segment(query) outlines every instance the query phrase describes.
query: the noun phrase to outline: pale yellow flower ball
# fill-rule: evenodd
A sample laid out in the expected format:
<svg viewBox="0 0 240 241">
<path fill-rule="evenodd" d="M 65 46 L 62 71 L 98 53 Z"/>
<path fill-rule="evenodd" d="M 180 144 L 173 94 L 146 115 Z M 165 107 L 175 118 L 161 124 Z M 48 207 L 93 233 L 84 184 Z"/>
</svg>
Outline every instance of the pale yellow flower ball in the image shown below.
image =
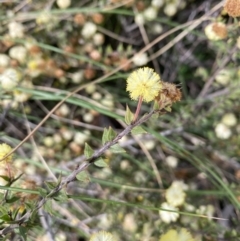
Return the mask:
<svg viewBox="0 0 240 241">
<path fill-rule="evenodd" d="M 75 133 L 73 139 L 74 137 L 74 142 L 80 145 L 82 145 L 89 139 L 90 133 L 89 131 L 84 131 L 86 132 L 77 132 Z"/>
<path fill-rule="evenodd" d="M 235 114 L 231 113 L 226 113 L 222 118 L 221 122 L 227 126 L 231 127 L 236 125 L 237 123 L 238 122 L 236 117 Z"/>
<path fill-rule="evenodd" d="M 93 99 L 97 101 L 102 99 L 102 97 L 101 93 L 97 92 L 95 92 L 91 95 L 92 99 Z"/>
<path fill-rule="evenodd" d="M 104 44 L 105 38 L 103 34 L 101 33 L 95 33 L 93 36 L 93 42 L 96 46 L 100 46 Z"/>
<path fill-rule="evenodd" d="M 53 137 L 49 136 L 47 138 L 46 136 L 43 140 L 44 145 L 47 147 L 52 147 L 54 144 L 55 143 Z"/>
<path fill-rule="evenodd" d="M 162 203 L 161 207 L 162 209 L 171 210 L 169 211 L 160 210 L 159 213 L 161 220 L 165 223 L 167 223 L 176 222 L 179 217 L 179 213 L 177 213 L 178 209 L 179 208 L 174 207 L 166 202 Z M 172 211 L 177 211 L 175 212 L 170 212 Z"/>
<path fill-rule="evenodd" d="M 15 46 L 11 48 L 9 52 L 9 56 L 14 59 L 20 62 L 21 63 L 22 63 L 26 62 L 27 54 L 27 49 L 23 46 Z"/>
<path fill-rule="evenodd" d="M 85 89 L 85 91 L 89 94 L 91 94 L 95 92 L 96 90 L 96 85 L 93 84 L 89 84 Z"/>
<path fill-rule="evenodd" d="M 68 116 L 70 113 L 70 109 L 67 104 L 63 104 L 59 107 L 58 112 L 61 116 Z"/>
<path fill-rule="evenodd" d="M 135 18 L 135 23 L 138 25 L 144 25 L 145 21 L 145 19 L 142 13 L 138 13 L 137 15 L 136 13 L 134 20 Z"/>
<path fill-rule="evenodd" d="M 115 237 L 110 233 L 105 231 L 101 231 L 99 232 L 98 232 L 94 234 L 90 237 L 90 241 L 116 241 Z"/>
<path fill-rule="evenodd" d="M 164 0 L 152 0 L 151 3 L 151 5 L 155 8 L 159 8 L 163 6 L 164 2 Z"/>
<path fill-rule="evenodd" d="M 144 53 L 140 54 L 136 54 L 133 59 L 133 64 L 136 66 L 141 66 L 146 65 L 149 59 L 148 58 L 147 53 Z"/>
<path fill-rule="evenodd" d="M 177 5 L 174 3 L 168 3 L 164 8 L 164 12 L 167 16 L 171 17 L 175 15 L 177 12 Z"/>
<path fill-rule="evenodd" d="M 83 38 L 88 39 L 92 37 L 96 32 L 97 31 L 97 27 L 96 24 L 95 24 L 91 22 L 86 22 L 83 27 L 81 33 L 83 37 Z"/>
<path fill-rule="evenodd" d="M 70 130 L 66 129 L 64 129 L 61 133 L 63 137 L 64 140 L 69 141 L 73 138 L 74 133 Z"/>
<path fill-rule="evenodd" d="M 0 159 L 3 159 L 6 155 L 12 151 L 12 149 L 8 144 L 4 143 L 3 143 L 1 144 L 0 145 Z M 12 161 L 13 156 L 11 153 L 11 155 L 4 159 L 4 163 Z M 3 163 L 3 161 L 0 162 L 1 163 Z"/>
<path fill-rule="evenodd" d="M 0 54 L 0 67 L 7 67 L 10 63 L 10 59 L 8 55 L 4 54 Z"/>
<path fill-rule="evenodd" d="M 154 23 L 152 26 L 152 31 L 154 34 L 158 34 L 162 33 L 163 29 L 163 26 L 159 23 Z"/>
<path fill-rule="evenodd" d="M 177 207 L 183 205 L 185 201 L 186 195 L 186 194 L 180 186 L 176 185 L 177 186 L 171 185 L 166 191 L 165 195 L 167 202 L 173 206 L 173 207 Z"/>
<path fill-rule="evenodd" d="M 22 38 L 24 35 L 24 26 L 20 23 L 16 22 L 12 22 L 8 24 L 9 33 L 10 37 L 15 38 Z"/>
<path fill-rule="evenodd" d="M 14 100 L 16 100 L 18 102 L 25 102 L 31 97 L 31 93 L 26 92 L 24 91 L 14 90 L 13 95 L 14 93 Z M 21 87 L 28 89 L 33 89 L 33 85 L 31 81 L 25 80 L 21 82 Z"/>
<path fill-rule="evenodd" d="M 13 90 L 18 84 L 20 80 L 20 75 L 18 71 L 12 68 L 9 68 L 5 70 L 1 76 L 0 74 L 0 82 L 3 89 L 9 91 L 9 90 Z"/>
<path fill-rule="evenodd" d="M 174 156 L 167 156 L 165 160 L 167 165 L 172 168 L 176 168 L 178 164 L 178 158 L 177 158 Z"/>
<path fill-rule="evenodd" d="M 125 231 L 134 233 L 137 229 L 138 225 L 137 227 L 137 221 L 136 221 L 133 213 L 129 213 L 125 215 L 123 222 L 123 228 Z"/>
<path fill-rule="evenodd" d="M 71 74 L 71 79 L 74 84 L 78 84 L 82 82 L 84 78 L 84 74 L 83 71 L 79 71 Z"/>
<path fill-rule="evenodd" d="M 48 23 L 52 21 L 53 20 L 52 16 L 50 12 L 46 10 L 46 11 L 41 12 L 36 19 L 36 23 L 39 25 L 43 25 Z"/>
<path fill-rule="evenodd" d="M 233 74 L 232 70 L 228 69 L 224 69 L 220 70 L 215 78 L 216 82 L 224 86 L 226 86 L 231 81 Z"/>
<path fill-rule="evenodd" d="M 91 123 L 94 119 L 94 117 L 92 113 L 90 112 L 86 113 L 83 115 L 83 120 L 87 123 Z"/>
<path fill-rule="evenodd" d="M 172 182 L 171 187 L 178 189 L 180 189 L 184 191 L 188 190 L 189 188 L 187 184 L 186 184 L 181 180 L 176 180 Z"/>
<path fill-rule="evenodd" d="M 144 18 L 148 21 L 152 21 L 156 19 L 157 17 L 157 13 L 158 13 L 156 8 L 152 7 L 149 7 L 145 9 L 143 13 Z"/>
<path fill-rule="evenodd" d="M 184 228 L 182 228 L 179 230 L 171 229 L 166 233 L 161 236 L 159 241 L 194 241 L 194 239 L 190 233 L 190 232 L 186 231 L 188 230 Z"/>
<path fill-rule="evenodd" d="M 156 144 L 155 140 L 149 140 L 143 139 L 142 142 L 144 145 L 144 146 L 147 150 L 151 150 L 155 148 Z"/>
<path fill-rule="evenodd" d="M 56 2 L 58 6 L 60 9 L 64 9 L 68 8 L 71 4 L 71 0 L 57 0 Z"/>
<path fill-rule="evenodd" d="M 222 123 L 218 123 L 215 128 L 215 130 L 216 136 L 220 139 L 221 139 L 225 140 L 230 138 L 232 134 L 232 132 L 230 128 L 226 125 Z"/>
</svg>

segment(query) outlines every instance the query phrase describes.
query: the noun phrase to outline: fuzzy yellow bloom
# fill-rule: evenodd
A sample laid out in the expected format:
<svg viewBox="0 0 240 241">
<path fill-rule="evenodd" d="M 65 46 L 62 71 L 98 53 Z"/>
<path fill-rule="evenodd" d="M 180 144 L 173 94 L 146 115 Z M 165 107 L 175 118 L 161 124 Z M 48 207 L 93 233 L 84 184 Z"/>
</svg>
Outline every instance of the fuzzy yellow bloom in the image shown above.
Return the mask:
<svg viewBox="0 0 240 241">
<path fill-rule="evenodd" d="M 8 145 L 6 143 L 2 143 L 1 145 L 0 143 L 0 159 L 2 159 L 10 152 L 11 152 L 12 148 Z M 11 154 L 11 155 L 4 159 L 4 163 L 9 162 L 12 160 L 13 155 Z"/>
<path fill-rule="evenodd" d="M 148 102 L 152 101 L 158 94 L 162 87 L 162 84 L 160 80 L 160 76 L 152 69 L 147 67 L 143 67 L 145 68 L 140 68 L 132 73 L 130 75 L 127 80 L 127 86 L 126 90 L 130 92 L 130 98 L 134 100 L 138 100 L 141 96 L 143 99 L 143 101 Z"/>
<path fill-rule="evenodd" d="M 108 232 L 104 231 L 100 231 L 94 234 L 90 237 L 90 241 L 116 241 L 116 240 L 112 234 Z"/>
<path fill-rule="evenodd" d="M 171 241 L 175 240 L 173 241 L 177 240 L 177 231 L 173 229 L 169 230 L 168 232 L 161 236 L 160 240 L 158 241 L 169 241 L 173 240 Z"/>
<path fill-rule="evenodd" d="M 183 205 L 185 201 L 186 194 L 181 188 L 177 188 L 173 186 L 170 186 L 166 191 L 166 198 L 167 202 L 173 206 L 173 207 L 177 207 Z"/>
<path fill-rule="evenodd" d="M 194 241 L 194 239 L 191 235 L 185 228 L 181 228 L 177 233 L 177 230 L 172 229 L 170 230 L 166 233 L 160 237 L 159 241 Z"/>
</svg>

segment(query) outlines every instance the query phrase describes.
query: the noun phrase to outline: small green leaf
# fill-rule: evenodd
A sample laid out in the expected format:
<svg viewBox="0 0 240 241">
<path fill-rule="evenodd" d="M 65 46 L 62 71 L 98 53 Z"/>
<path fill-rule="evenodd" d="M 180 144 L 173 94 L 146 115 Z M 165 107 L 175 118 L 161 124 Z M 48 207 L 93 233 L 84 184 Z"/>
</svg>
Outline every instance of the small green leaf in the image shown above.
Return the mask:
<svg viewBox="0 0 240 241">
<path fill-rule="evenodd" d="M 0 175 L 0 178 L 2 178 L 7 182 L 9 182 L 11 180 L 8 176 Z"/>
<path fill-rule="evenodd" d="M 27 241 L 27 233 L 28 229 L 26 227 L 20 226 L 19 227 L 19 233 L 21 237 L 22 237 L 24 241 Z"/>
<path fill-rule="evenodd" d="M 107 161 L 102 158 L 98 158 L 100 159 L 96 159 L 98 160 L 94 162 L 94 166 L 95 165 L 99 167 L 108 167 L 109 166 L 107 162 L 105 162 Z"/>
<path fill-rule="evenodd" d="M 117 53 L 118 53 L 122 54 L 120 53 L 124 52 L 124 48 L 122 43 L 120 43 L 117 48 Z"/>
<path fill-rule="evenodd" d="M 6 200 L 6 203 L 13 203 L 19 200 L 20 198 L 21 197 L 14 196 L 13 197 Z"/>
<path fill-rule="evenodd" d="M 111 128 L 113 127 L 109 127 L 108 132 L 108 141 L 109 141 L 113 140 L 116 136 L 116 132 Z"/>
<path fill-rule="evenodd" d="M 128 125 L 130 125 L 134 118 L 134 114 L 130 111 L 129 107 L 127 105 L 126 110 L 125 119 L 125 123 Z"/>
<path fill-rule="evenodd" d="M 102 138 L 102 143 L 103 145 L 108 142 L 112 140 L 116 137 L 116 134 L 114 130 L 110 127 L 108 128 L 110 129 L 104 128 L 104 130 Z"/>
<path fill-rule="evenodd" d="M 87 158 L 89 158 L 93 155 L 94 151 L 93 150 L 87 143 L 85 143 L 84 154 Z"/>
<path fill-rule="evenodd" d="M 35 203 L 33 202 L 26 202 L 24 203 L 27 208 L 30 209 L 34 209 Z"/>
<path fill-rule="evenodd" d="M 91 180 L 90 179 L 88 172 L 84 171 L 81 172 L 76 175 L 77 180 L 81 181 L 82 182 L 87 183 Z"/>
<path fill-rule="evenodd" d="M 167 112 L 171 112 L 172 110 L 170 106 L 168 106 L 164 108 Z"/>
<path fill-rule="evenodd" d="M 7 214 L 3 214 L 5 215 L 0 216 L 0 220 L 2 220 L 6 222 L 12 221 L 11 217 Z"/>
<path fill-rule="evenodd" d="M 45 197 L 46 197 L 48 193 L 46 189 L 39 187 L 38 190 L 40 194 L 40 196 L 44 198 Z"/>
<path fill-rule="evenodd" d="M 148 133 L 140 126 L 137 126 L 133 128 L 131 132 L 133 135 L 142 134 Z"/>
<path fill-rule="evenodd" d="M 107 136 L 107 132 L 108 132 L 107 128 L 104 128 L 103 134 L 102 137 L 102 142 L 103 146 L 106 142 L 108 142 Z"/>
<path fill-rule="evenodd" d="M 55 212 L 52 206 L 52 200 L 50 199 L 48 200 L 46 200 L 48 201 L 44 204 L 43 209 L 48 213 L 53 216 L 55 216 L 56 212 L 56 210 Z"/>
<path fill-rule="evenodd" d="M 6 214 L 8 211 L 8 207 L 5 207 L 8 205 L 3 205 L 5 206 L 0 206 L 0 211 L 1 215 Z"/>
<path fill-rule="evenodd" d="M 56 182 L 52 182 L 48 181 L 50 182 L 45 182 L 45 183 L 49 190 L 51 190 L 55 188 L 58 184 Z"/>
<path fill-rule="evenodd" d="M 67 202 L 69 199 L 65 191 L 66 190 L 62 190 L 58 192 L 54 195 L 53 196 L 54 201 L 55 200 L 64 203 L 62 202 Z"/>
<path fill-rule="evenodd" d="M 111 145 L 110 150 L 114 153 L 122 153 L 127 152 L 118 144 L 116 144 L 112 146 Z"/>
<path fill-rule="evenodd" d="M 153 114 L 150 118 L 150 120 L 155 121 L 159 118 L 160 114 L 159 116 L 159 113 L 157 113 Z"/>
<path fill-rule="evenodd" d="M 22 212 L 21 207 L 18 208 L 14 210 L 13 209 L 12 215 L 12 219 L 15 220 L 17 219 L 17 216 L 20 210 L 21 210 Z M 24 204 L 25 206 L 25 203 Z"/>
<path fill-rule="evenodd" d="M 113 50 L 111 46 L 112 45 L 107 45 L 106 48 L 106 55 L 112 54 Z"/>
<path fill-rule="evenodd" d="M 57 185 L 59 185 L 61 183 L 62 179 L 62 174 L 61 172 L 57 180 Z"/>
</svg>

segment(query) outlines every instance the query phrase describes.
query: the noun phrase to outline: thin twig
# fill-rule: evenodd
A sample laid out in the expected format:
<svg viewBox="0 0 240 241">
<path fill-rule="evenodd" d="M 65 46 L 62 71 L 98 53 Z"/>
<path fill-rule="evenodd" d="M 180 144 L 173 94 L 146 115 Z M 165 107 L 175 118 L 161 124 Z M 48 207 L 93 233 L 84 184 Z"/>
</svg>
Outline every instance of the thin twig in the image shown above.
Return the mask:
<svg viewBox="0 0 240 241">
<path fill-rule="evenodd" d="M 52 190 L 50 192 L 47 196 L 42 198 L 34 209 L 25 213 L 26 214 L 19 219 L 14 221 L 20 225 L 27 222 L 28 222 L 34 212 L 38 211 L 51 197 L 55 195 L 70 183 L 76 180 L 76 178 L 77 174 L 83 171 L 90 165 L 94 163 L 98 158 L 104 154 L 104 152 L 117 143 L 122 137 L 127 135 L 131 132 L 133 128 L 147 121 L 151 116 L 157 112 L 160 112 L 160 114 L 164 114 L 166 112 L 162 112 L 154 110 L 149 113 L 145 115 L 140 119 L 128 126 L 111 141 L 108 142 L 103 145 L 100 149 L 96 150 L 90 158 L 86 158 L 81 164 L 82 165 L 78 164 L 75 168 L 75 170 L 64 179 Z M 12 225 L 9 226 L 0 231 L 0 235 L 7 234 L 8 230 L 12 231 Z M 14 228 L 17 228 L 19 226 L 14 225 Z"/>
</svg>

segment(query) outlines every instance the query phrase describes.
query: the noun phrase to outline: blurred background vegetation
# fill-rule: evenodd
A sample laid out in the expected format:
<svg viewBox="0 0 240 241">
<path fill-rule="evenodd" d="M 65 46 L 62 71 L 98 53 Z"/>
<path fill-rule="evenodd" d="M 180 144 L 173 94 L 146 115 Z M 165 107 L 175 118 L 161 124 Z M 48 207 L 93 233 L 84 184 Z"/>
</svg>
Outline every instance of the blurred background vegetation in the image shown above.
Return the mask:
<svg viewBox="0 0 240 241">
<path fill-rule="evenodd" d="M 182 92 L 182 100 L 174 105 L 171 112 L 147 122 L 144 127 L 148 134 L 122 137 L 120 144 L 127 152 L 115 154 L 110 151 L 105 152 L 109 167 L 90 166 L 84 180 L 70 183 L 65 190 L 68 196 L 53 200 L 39 210 L 31 221 L 0 236 L 2 240 L 77 241 L 89 240 L 91 234 L 104 230 L 112 233 L 117 240 L 136 241 L 156 241 L 169 230 L 188 230 L 193 239 L 177 237 L 179 241 L 190 240 L 201 241 L 240 240 L 240 188 L 240 108 L 239 29 L 240 1 L 226 1 L 235 9 L 224 7 L 224 1 L 164 0 L 92 0 L 37 0 L 2 0 L 0 4 L 0 111 L 0 143 L 6 143 L 13 148 L 22 144 L 15 152 L 11 163 L 1 162 L 0 181 L 1 197 L 0 220 L 1 230 L 12 224 L 35 206 L 44 191 L 51 187 L 46 182 L 56 181 L 57 177 L 69 174 L 82 159 L 85 141 L 94 149 L 100 148 L 104 128 L 111 126 L 117 133 L 125 128 L 124 119 L 126 104 L 134 112 L 137 103 L 131 100 L 126 92 L 126 79 L 133 70 L 143 66 L 151 67 L 161 76 L 161 80 L 178 85 Z M 151 110 L 151 104 L 143 104 L 141 116 Z M 44 118 L 62 99 L 62 103 L 48 118 Z M 27 135 L 44 119 L 33 135 Z M 68 99 L 64 97 L 75 91 Z M 10 179 L 21 175 L 18 180 Z M 160 208 L 174 211 L 165 211 Z M 227 11 L 233 9 L 234 13 Z"/>
</svg>

